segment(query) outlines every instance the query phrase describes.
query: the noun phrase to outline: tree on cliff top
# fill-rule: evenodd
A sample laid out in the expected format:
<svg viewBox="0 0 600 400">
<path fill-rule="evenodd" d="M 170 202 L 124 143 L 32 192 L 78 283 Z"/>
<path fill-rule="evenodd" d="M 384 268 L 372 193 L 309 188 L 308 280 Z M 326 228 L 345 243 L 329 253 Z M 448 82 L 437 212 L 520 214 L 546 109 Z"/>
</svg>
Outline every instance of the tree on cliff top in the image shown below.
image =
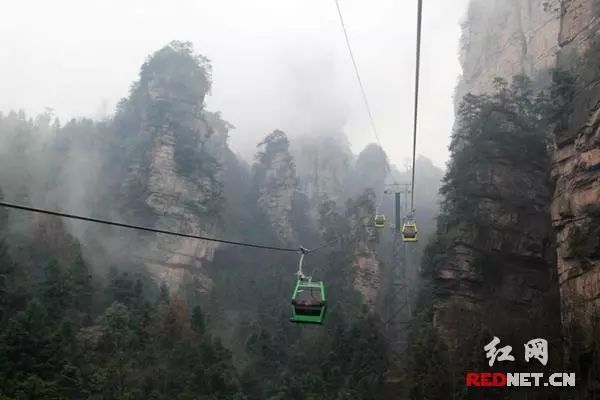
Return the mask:
<svg viewBox="0 0 600 400">
<path fill-rule="evenodd" d="M 138 82 L 132 86 L 133 92 L 138 89 L 154 90 L 146 86 L 151 82 L 159 89 L 168 86 L 170 91 L 181 96 L 180 100 L 198 100 L 202 103 L 206 94 L 210 92 L 212 81 L 212 67 L 208 58 L 194 52 L 193 45 L 189 42 L 173 41 L 166 46 L 149 56 L 141 68 Z"/>
<path fill-rule="evenodd" d="M 269 185 L 280 184 L 284 182 L 289 183 L 286 178 L 294 178 L 293 185 L 297 185 L 294 160 L 289 151 L 289 140 L 286 134 L 280 130 L 276 130 L 265 137 L 265 139 L 256 146 L 260 149 L 256 156 L 256 163 L 254 164 L 255 180 L 255 187 L 259 188 L 265 183 Z M 273 170 L 274 174 L 272 179 L 268 182 L 263 182 L 268 170 Z M 280 165 L 273 165 L 278 156 L 282 157 Z"/>
<path fill-rule="evenodd" d="M 275 154 L 282 152 L 289 152 L 289 140 L 287 136 L 282 130 L 276 130 L 266 136 L 264 140 L 257 145 L 261 150 L 257 153 L 256 157 L 257 161 L 266 166 L 270 166 Z"/>
<path fill-rule="evenodd" d="M 543 96 L 534 94 L 528 78 L 523 76 L 516 76 L 510 85 L 500 77 L 495 80 L 495 93 L 491 95 L 478 95 L 466 94 L 459 108 L 457 128 L 453 135 L 450 148 L 452 158 L 440 192 L 445 198 L 442 204 L 443 215 L 452 219 L 476 221 L 477 208 L 473 202 L 484 196 L 492 198 L 504 197 L 504 201 L 513 205 L 524 204 L 530 199 L 521 197 L 522 192 L 501 186 L 491 177 L 481 175 L 494 172 L 490 167 L 495 164 L 507 165 L 514 171 L 542 171 L 544 175 L 549 165 L 546 136 L 546 115 L 548 104 Z"/>
</svg>

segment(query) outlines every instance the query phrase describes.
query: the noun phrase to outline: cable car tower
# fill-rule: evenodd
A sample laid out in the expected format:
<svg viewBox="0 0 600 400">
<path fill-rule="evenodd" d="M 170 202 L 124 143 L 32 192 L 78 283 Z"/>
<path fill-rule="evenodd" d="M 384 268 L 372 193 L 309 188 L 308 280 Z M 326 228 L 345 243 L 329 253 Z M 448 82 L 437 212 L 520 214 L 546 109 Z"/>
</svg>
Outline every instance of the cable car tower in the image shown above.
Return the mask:
<svg viewBox="0 0 600 400">
<path fill-rule="evenodd" d="M 407 220 L 407 216 L 410 212 L 409 207 L 409 197 L 411 193 L 411 183 L 395 183 L 387 185 L 391 189 L 386 189 L 384 193 L 394 195 L 395 203 L 395 222 L 392 227 L 394 235 L 393 238 L 393 249 L 388 294 L 384 314 L 384 319 L 386 331 L 396 336 L 400 336 L 401 343 L 404 335 L 397 335 L 401 331 L 401 327 L 409 322 L 412 316 L 410 288 L 410 280 L 408 279 L 407 268 L 409 266 L 411 249 L 407 247 L 415 246 L 403 240 L 402 228 Z"/>
</svg>

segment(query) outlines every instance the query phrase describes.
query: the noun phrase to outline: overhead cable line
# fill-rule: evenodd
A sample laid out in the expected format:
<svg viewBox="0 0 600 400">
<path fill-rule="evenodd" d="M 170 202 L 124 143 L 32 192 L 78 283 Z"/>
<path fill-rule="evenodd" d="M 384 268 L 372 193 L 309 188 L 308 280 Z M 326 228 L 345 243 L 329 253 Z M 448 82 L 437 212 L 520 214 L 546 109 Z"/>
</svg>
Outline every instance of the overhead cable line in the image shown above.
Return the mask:
<svg viewBox="0 0 600 400">
<path fill-rule="evenodd" d="M 0 201 L 0 206 L 8 208 L 66 218 L 107 225 L 143 231 L 156 233 L 180 237 L 189 238 L 232 245 L 277 251 L 290 252 L 299 252 L 300 248 L 289 248 L 248 243 L 221 239 L 166 230 L 136 225 L 101 219 L 82 216 L 73 214 L 43 209 L 17 204 Z"/>
<path fill-rule="evenodd" d="M 418 0 L 417 23 L 416 52 L 415 90 L 414 105 L 413 139 L 412 171 L 411 190 L 411 212 L 414 212 L 415 174 L 416 154 L 417 129 L 418 121 L 418 110 L 419 90 L 420 68 L 421 31 L 422 19 L 422 0 Z"/>
<path fill-rule="evenodd" d="M 311 249 L 308 250 L 307 253 L 308 254 L 315 252 L 319 250 L 330 246 L 338 242 L 346 236 L 347 235 L 341 235 L 335 239 L 325 243 L 315 248 Z"/>
<path fill-rule="evenodd" d="M 362 96 L 369 118 L 373 133 L 379 146 L 383 151 L 383 147 L 380 141 L 372 113 L 360 75 L 356 60 L 354 56 L 345 24 L 343 18 L 340 6 L 338 0 L 335 0 L 340 22 L 344 35 L 347 47 L 354 69 L 355 73 L 361 92 Z M 387 159 L 387 155 L 385 155 L 385 164 L 387 169 L 390 174 L 391 170 L 389 163 Z"/>
<path fill-rule="evenodd" d="M 149 232 L 194 239 L 227 244 L 239 246 L 286 252 L 293 252 L 305 254 L 309 254 L 330 246 L 342 240 L 346 235 L 337 236 L 337 238 L 312 249 L 308 249 L 301 246 L 297 248 L 288 248 L 284 247 L 263 245 L 251 243 L 235 241 L 190 234 L 130 224 L 96 218 L 89 217 L 68 213 L 38 208 L 2 201 L 0 201 L 0 206 L 6 208 L 43 214 L 101 224 Z"/>
</svg>

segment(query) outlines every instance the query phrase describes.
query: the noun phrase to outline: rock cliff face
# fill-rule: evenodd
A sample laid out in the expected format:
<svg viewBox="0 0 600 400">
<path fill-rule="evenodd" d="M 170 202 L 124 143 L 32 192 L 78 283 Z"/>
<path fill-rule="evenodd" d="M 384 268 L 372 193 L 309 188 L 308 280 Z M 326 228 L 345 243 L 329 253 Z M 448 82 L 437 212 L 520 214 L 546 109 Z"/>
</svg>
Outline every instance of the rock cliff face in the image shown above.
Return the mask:
<svg viewBox="0 0 600 400">
<path fill-rule="evenodd" d="M 118 148 L 115 157 L 118 161 L 115 174 L 123 182 L 115 190 L 120 212 L 127 220 L 133 220 L 159 228 L 198 235 L 215 236 L 221 201 L 220 158 L 224 153 L 228 125 L 216 115 L 204 111 L 204 98 L 210 87 L 210 68 L 205 59 L 193 54 L 188 44 L 175 42 L 151 56 L 141 69 L 139 81 L 135 83 L 128 99 L 122 102 L 116 119 Z M 134 249 L 137 257 L 141 259 L 155 278 L 163 281 L 176 290 L 189 269 L 201 275 L 202 263 L 212 260 L 215 244 L 191 239 L 157 235 L 137 238 L 144 244 Z M 202 280 L 209 287 L 209 281 L 205 276 Z"/>
<path fill-rule="evenodd" d="M 526 86 L 526 81 L 516 80 L 509 89 L 502 89 L 483 97 L 469 97 L 461 107 L 452 147 L 452 162 L 447 172 L 441 192 L 444 196 L 443 208 L 437 237 L 426 258 L 426 269 L 431 271 L 436 289 L 433 299 L 433 313 L 434 323 L 446 341 L 453 347 L 472 346 L 466 339 L 475 337 L 484 329 L 516 346 L 542 334 L 555 346 L 559 345 L 559 318 L 548 318 L 552 313 L 559 315 L 558 288 L 556 281 L 549 206 L 551 195 L 551 186 L 548 174 L 549 160 L 545 145 L 545 128 L 533 112 L 530 100 L 524 101 L 520 95 L 528 90 L 519 87 L 519 81 Z"/>
<path fill-rule="evenodd" d="M 377 231 L 373 225 L 373 221 L 375 194 L 372 190 L 366 190 L 363 194 L 348 202 L 348 206 L 347 217 L 350 225 L 349 229 L 352 235 L 352 241 L 355 243 L 354 252 L 353 270 L 354 274 L 353 287 L 362 295 L 363 301 L 371 312 L 375 311 L 375 308 L 381 284 L 381 267 L 376 255 L 375 248 L 379 240 Z"/>
<path fill-rule="evenodd" d="M 516 74 L 526 75 L 533 80 L 535 89 L 545 89 L 550 93 L 555 109 L 552 126 L 546 126 L 547 135 L 551 138 L 551 167 L 540 168 L 537 176 L 520 174 L 518 168 L 498 160 L 490 168 L 477 171 L 476 180 L 484 193 L 492 185 L 506 188 L 526 187 L 529 211 L 526 215 L 511 213 L 501 199 L 503 191 L 485 195 L 471 194 L 477 208 L 487 210 L 494 231 L 488 235 L 481 235 L 465 224 L 447 225 L 441 228 L 453 232 L 454 239 L 438 277 L 444 283 L 442 292 L 434 295 L 436 323 L 448 338 L 459 339 L 465 328 L 460 315 L 476 315 L 475 320 L 486 319 L 485 313 L 493 315 L 478 294 L 486 278 L 474 272 L 472 265 L 482 245 L 494 254 L 505 252 L 511 256 L 496 269 L 500 283 L 490 296 L 497 305 L 507 300 L 515 306 L 511 308 L 527 327 L 527 314 L 552 311 L 540 301 L 545 295 L 559 287 L 562 329 L 566 360 L 582 369 L 586 375 L 593 369 L 591 360 L 597 357 L 598 318 L 600 311 L 600 76 L 597 63 L 600 58 L 600 4 L 593 0 L 538 1 L 534 0 L 489 1 L 472 0 L 463 29 L 461 60 L 463 67 L 463 77 L 457 89 L 457 106 L 466 93 L 489 94 L 494 91 L 494 77 L 510 80 Z M 595 391 L 591 376 L 585 377 L 590 393 Z M 552 177 L 551 185 L 540 185 L 547 175 Z M 494 257 L 483 262 L 492 265 L 499 259 Z M 551 313 L 543 316 L 544 321 L 554 319 Z M 553 262 L 548 249 L 556 254 Z M 549 266 L 553 269 L 555 278 L 550 275 Z"/>
<path fill-rule="evenodd" d="M 557 64 L 570 78 L 561 84 L 565 91 L 560 93 L 559 102 L 565 105 L 563 119 L 554 129 L 554 156 L 552 174 L 556 182 L 552 208 L 552 218 L 555 223 L 557 235 L 558 272 L 562 304 L 562 319 L 568 360 L 574 363 L 585 363 L 585 359 L 593 358 L 594 340 L 597 349 L 600 330 L 600 132 L 600 73 L 598 69 L 600 22 L 600 9 L 597 2 L 581 0 L 564 1 L 559 39 L 561 47 Z M 595 391 L 600 394 L 600 381 Z"/>
<path fill-rule="evenodd" d="M 267 217 L 276 235 L 280 240 L 289 245 L 295 245 L 299 242 L 292 223 L 295 199 L 298 194 L 297 190 L 298 182 L 295 164 L 289 150 L 289 140 L 284 132 L 276 130 L 265 138 L 259 145 L 261 149 L 257 156 L 257 162 L 255 166 L 255 184 L 258 191 L 258 205 Z"/>
<path fill-rule="evenodd" d="M 348 193 L 352 196 L 357 196 L 362 194 L 365 189 L 373 189 L 376 197 L 375 202 L 376 208 L 381 206 L 381 199 L 383 195 L 384 187 L 384 183 L 388 175 L 388 171 L 386 163 L 387 156 L 381 147 L 376 144 L 368 144 L 360 153 L 357 157 L 356 162 L 352 170 L 352 174 L 347 181 Z"/>
<path fill-rule="evenodd" d="M 446 209 L 449 219 L 441 222 L 438 233 L 444 237 L 437 244 L 441 257 L 424 261 L 434 264 L 434 277 L 439 289 L 433 296 L 434 322 L 448 342 L 456 346 L 466 337 L 470 337 L 483 328 L 518 344 L 529 335 L 536 334 L 545 321 L 546 335 L 558 339 L 557 323 L 548 323 L 547 313 L 550 309 L 558 313 L 557 288 L 551 249 L 552 239 L 549 211 L 551 192 L 542 146 L 540 163 L 526 160 L 518 167 L 509 149 L 489 148 L 487 154 L 485 144 L 474 145 L 467 139 L 456 153 L 465 154 L 472 145 L 478 155 L 486 154 L 489 162 L 476 161 L 477 157 L 465 164 L 454 154 L 449 172 L 468 177 L 446 185 Z M 469 7 L 461 42 L 461 60 L 464 75 L 456 90 L 457 114 L 468 112 L 458 106 L 466 93 L 491 95 L 498 90 L 497 77 L 510 81 L 514 75 L 525 75 L 531 78 L 535 89 L 549 84 L 548 71 L 556 65 L 560 21 L 560 5 L 558 1 L 491 1 L 473 0 Z M 500 126 L 514 124 L 509 114 L 495 113 L 489 118 Z M 454 131 L 461 131 L 460 116 Z M 476 108 L 481 105 L 473 103 L 467 106 Z M 458 187 L 458 194 L 452 191 Z"/>
<path fill-rule="evenodd" d="M 312 216 L 316 217 L 320 204 L 328 199 L 339 203 L 343 202 L 346 189 L 345 185 L 351 170 L 354 157 L 343 135 L 321 135 L 314 137 L 299 137 L 292 141 L 291 148 L 296 163 L 299 182 L 299 190 L 306 194 L 311 204 L 311 208 L 314 212 Z"/>
<path fill-rule="evenodd" d="M 164 130 L 156 135 L 153 143 L 147 181 L 147 196 L 144 201 L 156 218 L 155 226 L 162 228 L 198 235 L 217 236 L 216 215 L 210 216 L 208 209 L 217 182 L 207 176 L 195 178 L 178 174 L 175 166 L 176 141 L 173 130 Z M 149 260 L 146 264 L 152 274 L 168 283 L 170 287 L 175 288 L 181 283 L 187 268 L 200 269 L 204 261 L 211 261 L 216 247 L 214 243 L 200 241 L 193 239 L 156 236 L 145 251 L 145 257 Z M 197 121 L 199 126 L 206 128 L 205 121 Z"/>
<path fill-rule="evenodd" d="M 560 0 L 541 1 L 537 0 L 510 0 L 504 1 L 474 0 L 470 3 L 461 41 L 461 52 L 460 57 L 463 68 L 463 77 L 456 90 L 456 97 L 459 101 L 468 92 L 475 94 L 486 93 L 492 91 L 494 78 L 499 77 L 509 79 L 516 75 L 526 75 L 539 82 L 539 86 L 549 83 L 549 78 L 540 74 L 540 72 L 553 68 L 556 62 L 556 53 L 558 49 L 558 36 L 560 28 Z"/>
</svg>

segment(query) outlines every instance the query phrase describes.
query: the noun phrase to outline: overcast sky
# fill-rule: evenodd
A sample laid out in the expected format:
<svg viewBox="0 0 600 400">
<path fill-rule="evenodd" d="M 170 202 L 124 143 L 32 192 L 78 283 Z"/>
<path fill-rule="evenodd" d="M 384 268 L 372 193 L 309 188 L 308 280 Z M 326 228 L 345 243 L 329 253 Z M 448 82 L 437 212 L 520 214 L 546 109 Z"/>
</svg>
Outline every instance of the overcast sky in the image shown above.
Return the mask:
<svg viewBox="0 0 600 400">
<path fill-rule="evenodd" d="M 197 51 L 211 59 L 213 67 L 213 91 L 206 103 L 209 111 L 221 111 L 224 118 L 237 127 L 230 134 L 230 144 L 233 150 L 247 157 L 253 153 L 260 138 L 277 128 L 293 135 L 344 131 L 356 153 L 374 139 L 340 26 L 334 0 L 52 0 L 18 0 L 4 3 L 0 23 L 0 110 L 21 109 L 33 114 L 52 106 L 61 120 L 81 116 L 98 117 L 106 104 L 111 112 L 118 100 L 125 96 L 146 56 L 173 40 L 191 41 Z M 403 167 L 411 154 L 416 16 L 416 0 L 339 0 L 347 28 L 383 147 L 396 165 Z M 453 121 L 453 92 L 461 71 L 458 61 L 460 26 L 468 0 L 424 0 L 420 116 L 417 152 L 431 158 L 440 167 L 448 160 L 447 147 Z"/>
</svg>

